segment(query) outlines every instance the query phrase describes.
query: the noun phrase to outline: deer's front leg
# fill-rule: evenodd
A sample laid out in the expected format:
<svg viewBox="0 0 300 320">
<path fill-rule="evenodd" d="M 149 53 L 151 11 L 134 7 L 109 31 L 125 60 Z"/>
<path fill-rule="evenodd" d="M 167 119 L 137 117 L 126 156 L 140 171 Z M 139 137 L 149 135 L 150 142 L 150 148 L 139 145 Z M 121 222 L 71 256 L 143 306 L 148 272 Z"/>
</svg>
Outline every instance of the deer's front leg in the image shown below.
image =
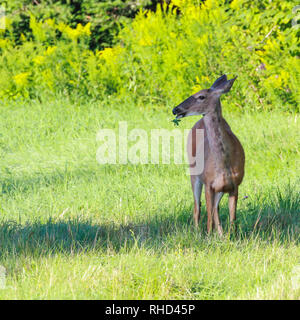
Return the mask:
<svg viewBox="0 0 300 320">
<path fill-rule="evenodd" d="M 194 199 L 194 219 L 195 227 L 198 228 L 201 210 L 201 196 L 203 185 L 203 184 L 198 176 L 191 175 L 191 180 L 193 193 Z"/>
<path fill-rule="evenodd" d="M 211 233 L 213 226 L 214 228 L 213 221 L 213 212 L 214 196 L 214 192 L 211 188 L 210 186 L 205 186 L 206 207 L 207 211 L 207 232 L 210 233 Z"/>
</svg>

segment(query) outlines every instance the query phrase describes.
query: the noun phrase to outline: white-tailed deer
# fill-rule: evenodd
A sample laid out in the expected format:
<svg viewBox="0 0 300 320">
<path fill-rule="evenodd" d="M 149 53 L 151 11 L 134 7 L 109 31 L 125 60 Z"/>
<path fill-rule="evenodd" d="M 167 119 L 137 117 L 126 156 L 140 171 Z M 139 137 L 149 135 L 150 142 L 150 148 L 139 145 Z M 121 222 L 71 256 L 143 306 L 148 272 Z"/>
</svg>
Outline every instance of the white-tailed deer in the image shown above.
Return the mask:
<svg viewBox="0 0 300 320">
<path fill-rule="evenodd" d="M 214 82 L 210 89 L 205 89 L 198 92 L 187 99 L 172 110 L 177 119 L 193 115 L 203 115 L 204 117 L 196 123 L 189 133 L 188 144 L 192 150 L 189 154 L 190 168 L 194 165 L 193 161 L 196 154 L 197 147 L 195 138 L 197 129 L 204 129 L 204 168 L 201 174 L 193 174 L 191 169 L 191 180 L 194 198 L 194 222 L 197 227 L 199 222 L 201 207 L 201 196 L 203 184 L 205 185 L 205 191 L 207 214 L 207 229 L 208 233 L 216 227 L 220 235 L 224 234 L 222 228 L 219 217 L 219 203 L 224 193 L 229 193 L 229 201 L 230 223 L 233 227 L 236 217 L 236 209 L 238 197 L 238 187 L 242 181 L 244 174 L 244 169 L 245 157 L 243 147 L 231 130 L 230 127 L 222 115 L 220 96 L 225 93 L 229 92 L 236 78 L 228 80 L 225 74 Z"/>
</svg>

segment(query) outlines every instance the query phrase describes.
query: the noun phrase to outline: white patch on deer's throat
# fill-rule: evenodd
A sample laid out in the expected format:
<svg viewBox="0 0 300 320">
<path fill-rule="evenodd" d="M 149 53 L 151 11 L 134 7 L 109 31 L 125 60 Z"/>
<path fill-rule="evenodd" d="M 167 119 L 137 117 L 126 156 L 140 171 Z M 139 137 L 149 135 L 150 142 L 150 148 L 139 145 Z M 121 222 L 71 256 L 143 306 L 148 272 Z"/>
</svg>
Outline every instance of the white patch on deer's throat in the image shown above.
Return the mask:
<svg viewBox="0 0 300 320">
<path fill-rule="evenodd" d="M 202 113 L 195 111 L 191 111 L 193 112 L 187 112 L 185 116 L 187 117 L 188 116 L 201 115 Z"/>
</svg>

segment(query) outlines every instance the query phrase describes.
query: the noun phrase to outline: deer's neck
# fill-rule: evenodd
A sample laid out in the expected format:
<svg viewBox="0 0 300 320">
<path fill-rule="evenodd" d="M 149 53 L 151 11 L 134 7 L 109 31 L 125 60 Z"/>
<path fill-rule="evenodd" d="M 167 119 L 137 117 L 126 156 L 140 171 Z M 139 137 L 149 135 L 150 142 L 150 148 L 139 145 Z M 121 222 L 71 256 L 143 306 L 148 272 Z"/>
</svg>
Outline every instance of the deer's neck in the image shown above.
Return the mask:
<svg viewBox="0 0 300 320">
<path fill-rule="evenodd" d="M 229 157 L 229 149 L 226 143 L 226 133 L 225 131 L 221 108 L 220 101 L 218 101 L 214 110 L 205 115 L 203 119 L 206 131 L 209 144 L 210 151 L 213 155 L 214 162 L 217 173 L 221 173 L 230 174 Z"/>
</svg>

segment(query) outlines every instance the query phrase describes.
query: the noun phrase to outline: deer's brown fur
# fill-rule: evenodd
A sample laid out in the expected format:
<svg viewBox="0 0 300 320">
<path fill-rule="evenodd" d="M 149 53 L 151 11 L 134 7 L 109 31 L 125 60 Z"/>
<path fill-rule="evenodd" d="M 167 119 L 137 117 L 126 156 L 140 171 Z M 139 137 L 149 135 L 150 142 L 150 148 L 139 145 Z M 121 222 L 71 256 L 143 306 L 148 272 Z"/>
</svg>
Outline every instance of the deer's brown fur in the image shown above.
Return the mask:
<svg viewBox="0 0 300 320">
<path fill-rule="evenodd" d="M 236 210 L 238 195 L 238 187 L 242 181 L 244 174 L 244 169 L 245 157 L 243 147 L 231 130 L 230 127 L 222 115 L 220 99 L 220 95 L 229 91 L 235 79 L 227 80 L 226 74 L 216 80 L 211 88 L 202 90 L 189 98 L 173 109 L 173 113 L 179 118 L 191 115 L 201 114 L 205 116 L 195 124 L 190 133 L 188 139 L 188 146 L 192 146 L 189 155 L 191 167 L 197 150 L 196 129 L 204 129 L 204 168 L 201 174 L 191 174 L 191 180 L 194 198 L 194 217 L 195 225 L 198 226 L 200 216 L 201 204 L 200 200 L 203 184 L 205 187 L 205 194 L 208 219 L 207 224 L 207 229 L 209 233 L 213 228 L 217 228 L 220 235 L 223 233 L 221 224 L 219 218 L 219 203 L 224 193 L 229 193 L 229 203 L 230 221 L 233 226 L 236 216 Z"/>
</svg>

